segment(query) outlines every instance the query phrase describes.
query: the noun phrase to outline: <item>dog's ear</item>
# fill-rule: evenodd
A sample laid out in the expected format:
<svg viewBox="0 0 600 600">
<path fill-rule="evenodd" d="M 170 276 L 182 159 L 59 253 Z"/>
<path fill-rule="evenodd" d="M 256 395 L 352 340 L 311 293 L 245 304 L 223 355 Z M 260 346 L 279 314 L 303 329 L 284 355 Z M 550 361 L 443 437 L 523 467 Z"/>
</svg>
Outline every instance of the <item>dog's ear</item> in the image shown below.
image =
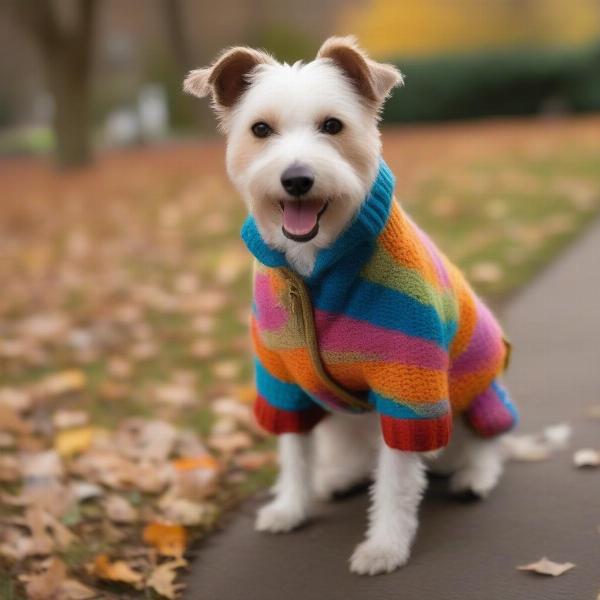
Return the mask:
<svg viewBox="0 0 600 600">
<path fill-rule="evenodd" d="M 360 94 L 377 105 L 381 106 L 393 88 L 403 84 L 403 77 L 399 70 L 393 65 L 384 63 L 379 63 L 371 59 L 367 55 L 359 46 L 354 35 L 345 37 L 331 37 L 324 42 L 318 52 L 317 57 L 329 59 L 345 73 L 353 82 Z"/>
<path fill-rule="evenodd" d="M 231 107 L 237 102 L 248 85 L 248 76 L 255 67 L 261 64 L 275 64 L 274 59 L 265 52 L 246 47 L 234 47 L 223 52 L 210 67 L 194 70 L 189 73 L 184 81 L 183 88 L 185 92 L 200 97 L 211 95 L 216 109 L 226 109 Z"/>
</svg>

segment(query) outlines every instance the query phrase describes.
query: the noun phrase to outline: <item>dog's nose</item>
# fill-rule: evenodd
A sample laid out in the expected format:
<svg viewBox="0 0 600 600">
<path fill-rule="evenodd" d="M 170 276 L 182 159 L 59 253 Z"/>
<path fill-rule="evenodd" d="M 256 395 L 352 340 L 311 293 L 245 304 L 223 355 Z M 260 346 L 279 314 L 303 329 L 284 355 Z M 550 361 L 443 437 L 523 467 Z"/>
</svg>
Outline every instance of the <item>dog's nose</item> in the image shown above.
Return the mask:
<svg viewBox="0 0 600 600">
<path fill-rule="evenodd" d="M 281 176 L 281 183 L 284 189 L 291 195 L 297 197 L 304 195 L 312 188 L 314 181 L 314 176 L 312 172 L 307 166 L 299 164 L 294 164 L 285 169 Z"/>
</svg>

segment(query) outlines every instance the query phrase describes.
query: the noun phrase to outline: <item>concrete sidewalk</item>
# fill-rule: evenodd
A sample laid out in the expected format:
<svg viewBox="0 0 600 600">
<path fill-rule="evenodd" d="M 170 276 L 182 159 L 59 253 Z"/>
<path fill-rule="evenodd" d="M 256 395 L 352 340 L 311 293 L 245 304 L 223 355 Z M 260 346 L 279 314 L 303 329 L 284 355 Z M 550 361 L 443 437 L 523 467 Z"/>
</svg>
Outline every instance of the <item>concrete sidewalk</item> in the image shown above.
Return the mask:
<svg viewBox="0 0 600 600">
<path fill-rule="evenodd" d="M 367 502 L 366 494 L 320 507 L 318 517 L 299 531 L 281 536 L 258 534 L 252 528 L 257 499 L 246 504 L 221 533 L 214 535 L 200 548 L 189 577 L 186 598 L 197 600 L 390 600 L 596 600 L 600 587 L 600 470 L 578 471 L 571 465 L 571 450 L 542 463 L 510 464 L 503 482 L 487 501 L 462 504 L 449 498 L 441 481 L 433 480 L 421 511 L 421 526 L 409 565 L 393 574 L 369 578 L 349 574 L 346 561 L 364 533 Z M 547 425 L 567 420 L 575 427 L 572 448 L 600 447 L 600 422 L 585 415 L 588 406 L 600 403 L 600 226 L 596 226 L 511 303 L 502 319 L 515 347 L 508 382 L 522 414 L 521 431 L 536 431 Z M 576 563 L 576 568 L 555 579 L 516 571 L 514 567 L 543 557 Z"/>
</svg>

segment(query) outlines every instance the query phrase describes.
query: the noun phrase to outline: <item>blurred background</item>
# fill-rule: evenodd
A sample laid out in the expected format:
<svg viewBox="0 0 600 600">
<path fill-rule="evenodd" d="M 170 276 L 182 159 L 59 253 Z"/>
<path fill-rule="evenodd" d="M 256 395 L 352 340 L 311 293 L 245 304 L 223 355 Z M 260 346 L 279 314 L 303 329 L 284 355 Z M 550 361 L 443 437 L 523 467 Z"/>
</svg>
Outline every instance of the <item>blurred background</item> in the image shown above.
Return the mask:
<svg viewBox="0 0 600 600">
<path fill-rule="evenodd" d="M 214 130 L 205 109 L 180 93 L 182 77 L 187 70 L 209 63 L 219 50 L 234 43 L 264 47 L 286 62 L 312 57 L 327 34 L 353 32 L 375 57 L 396 62 L 407 76 L 407 88 L 387 105 L 386 123 L 461 119 L 492 115 L 554 114 L 592 111 L 600 108 L 600 3 L 596 0 L 407 0 L 398 3 L 391 0 L 329 0 L 298 3 L 272 0 L 223 0 L 216 9 L 214 3 L 191 0 L 84 0 L 3 1 L 0 24 L 0 151 L 5 153 L 58 151 L 58 161 L 66 165 L 88 161 L 91 147 L 105 148 Z"/>
<path fill-rule="evenodd" d="M 600 0 L 220 0 L 0 0 L 0 450 L 0 598 L 93 597 L 98 588 L 108 597 L 133 597 L 176 597 L 174 582 L 183 552 L 240 499 L 273 480 L 274 446 L 254 427 L 251 410 L 253 395 L 247 325 L 250 299 L 250 259 L 238 236 L 245 212 L 224 174 L 224 147 L 206 103 L 181 94 L 185 72 L 209 63 L 224 46 L 247 44 L 265 48 L 282 60 L 310 59 L 328 34 L 355 34 L 374 58 L 397 63 L 407 80 L 386 105 L 383 124 L 384 157 L 397 175 L 397 193 L 404 206 L 464 270 L 481 294 L 498 308 L 594 220 L 600 208 Z"/>
</svg>

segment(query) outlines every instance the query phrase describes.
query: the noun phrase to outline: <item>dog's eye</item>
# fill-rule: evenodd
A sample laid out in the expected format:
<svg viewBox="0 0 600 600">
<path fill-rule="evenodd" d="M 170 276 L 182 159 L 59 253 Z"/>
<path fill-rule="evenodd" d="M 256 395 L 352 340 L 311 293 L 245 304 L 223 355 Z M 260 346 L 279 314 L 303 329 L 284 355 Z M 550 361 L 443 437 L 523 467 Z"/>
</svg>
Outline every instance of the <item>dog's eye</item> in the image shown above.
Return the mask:
<svg viewBox="0 0 600 600">
<path fill-rule="evenodd" d="M 267 123 L 263 122 L 258 122 L 253 125 L 251 129 L 254 136 L 258 138 L 265 138 L 269 136 L 273 131 L 271 127 Z"/>
<path fill-rule="evenodd" d="M 322 124 L 320 130 L 324 133 L 331 135 L 338 134 L 342 130 L 343 126 L 342 122 L 336 118 L 327 118 Z"/>
</svg>

